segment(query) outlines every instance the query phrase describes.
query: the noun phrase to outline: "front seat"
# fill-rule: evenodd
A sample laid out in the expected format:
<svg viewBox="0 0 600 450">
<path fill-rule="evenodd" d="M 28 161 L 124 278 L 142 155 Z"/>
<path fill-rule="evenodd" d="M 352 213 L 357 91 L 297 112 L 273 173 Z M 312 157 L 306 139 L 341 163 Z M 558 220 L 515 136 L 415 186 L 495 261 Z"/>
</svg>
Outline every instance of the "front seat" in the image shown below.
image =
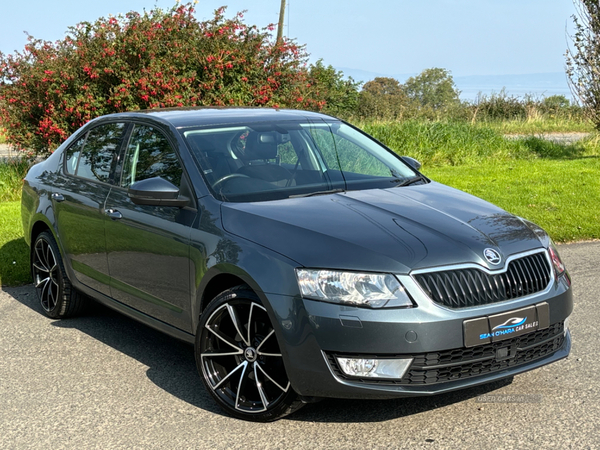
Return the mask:
<svg viewBox="0 0 600 450">
<path fill-rule="evenodd" d="M 290 171 L 281 166 L 276 162 L 272 162 L 269 160 L 276 160 L 278 155 L 277 141 L 275 132 L 253 132 L 248 135 L 244 152 L 242 156 L 245 165 L 236 171 L 238 173 L 266 181 L 282 186 L 286 186 L 292 175 Z"/>
</svg>

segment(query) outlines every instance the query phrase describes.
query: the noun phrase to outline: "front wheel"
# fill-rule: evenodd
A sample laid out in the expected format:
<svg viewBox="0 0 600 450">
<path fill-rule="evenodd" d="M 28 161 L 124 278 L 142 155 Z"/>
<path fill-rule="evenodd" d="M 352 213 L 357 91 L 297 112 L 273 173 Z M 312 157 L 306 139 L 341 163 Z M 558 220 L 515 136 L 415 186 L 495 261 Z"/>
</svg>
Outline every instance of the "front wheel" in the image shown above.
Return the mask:
<svg viewBox="0 0 600 450">
<path fill-rule="evenodd" d="M 52 318 L 66 318 L 80 313 L 84 305 L 84 301 L 81 295 L 72 287 L 65 270 L 55 239 L 49 231 L 44 231 L 37 236 L 31 249 L 31 270 L 39 301 L 45 314 Z"/>
<path fill-rule="evenodd" d="M 197 330 L 195 351 L 197 366 L 207 389 L 220 406 L 230 415 L 246 420 L 264 422 L 276 420 L 300 408 L 302 403 L 292 388 L 286 373 L 280 348 L 272 325 L 266 310 L 254 292 L 244 285 L 226 290 L 216 297 L 203 313 Z"/>
</svg>

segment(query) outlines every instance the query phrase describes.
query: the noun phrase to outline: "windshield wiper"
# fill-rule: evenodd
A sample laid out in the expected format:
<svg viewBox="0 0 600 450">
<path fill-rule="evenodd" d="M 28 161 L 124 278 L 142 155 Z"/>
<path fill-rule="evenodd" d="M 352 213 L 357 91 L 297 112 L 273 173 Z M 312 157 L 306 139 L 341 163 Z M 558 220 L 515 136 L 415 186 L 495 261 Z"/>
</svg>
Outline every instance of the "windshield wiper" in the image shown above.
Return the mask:
<svg viewBox="0 0 600 450">
<path fill-rule="evenodd" d="M 297 194 L 291 195 L 287 198 L 295 198 L 308 197 L 320 195 L 325 195 L 345 192 L 345 189 L 330 189 L 332 190 L 317 191 L 304 194 Z"/>
<path fill-rule="evenodd" d="M 394 186 L 395 187 L 400 187 L 405 186 L 421 181 L 426 182 L 426 178 L 422 175 L 420 174 L 413 177 L 410 177 L 405 179 Z"/>
</svg>

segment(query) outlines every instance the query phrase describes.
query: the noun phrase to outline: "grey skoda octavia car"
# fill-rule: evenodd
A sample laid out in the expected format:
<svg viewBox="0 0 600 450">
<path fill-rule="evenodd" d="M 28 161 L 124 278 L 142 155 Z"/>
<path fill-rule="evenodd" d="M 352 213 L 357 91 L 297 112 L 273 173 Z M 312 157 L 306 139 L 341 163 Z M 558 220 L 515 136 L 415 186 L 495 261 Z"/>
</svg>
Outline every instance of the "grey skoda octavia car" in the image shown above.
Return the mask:
<svg viewBox="0 0 600 450">
<path fill-rule="evenodd" d="M 567 357 L 572 343 L 566 322 L 573 308 L 571 280 L 550 238 L 540 227 L 477 198 L 435 182 L 420 174 L 417 160 L 399 156 L 363 132 L 338 119 L 312 112 L 264 109 L 192 109 L 123 113 L 101 117 L 86 124 L 47 159 L 31 168 L 23 184 L 22 222 L 31 251 L 31 270 L 43 311 L 51 318 L 64 318 L 78 313 L 90 297 L 152 327 L 195 345 L 197 367 L 207 390 L 221 407 L 235 417 L 257 421 L 275 420 L 318 398 L 382 399 L 409 396 L 429 396 L 509 377 Z"/>
</svg>

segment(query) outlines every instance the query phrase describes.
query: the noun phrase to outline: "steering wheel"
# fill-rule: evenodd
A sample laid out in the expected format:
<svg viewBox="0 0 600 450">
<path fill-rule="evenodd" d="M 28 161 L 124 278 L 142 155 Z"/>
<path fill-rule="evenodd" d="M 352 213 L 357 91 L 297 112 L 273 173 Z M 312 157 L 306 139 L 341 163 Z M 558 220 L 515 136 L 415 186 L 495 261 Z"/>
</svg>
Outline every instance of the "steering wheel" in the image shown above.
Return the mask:
<svg viewBox="0 0 600 450">
<path fill-rule="evenodd" d="M 238 173 L 232 173 L 222 177 L 219 179 L 212 185 L 213 189 L 217 190 L 217 187 L 227 181 L 234 178 L 251 178 L 246 175 Z"/>
</svg>

